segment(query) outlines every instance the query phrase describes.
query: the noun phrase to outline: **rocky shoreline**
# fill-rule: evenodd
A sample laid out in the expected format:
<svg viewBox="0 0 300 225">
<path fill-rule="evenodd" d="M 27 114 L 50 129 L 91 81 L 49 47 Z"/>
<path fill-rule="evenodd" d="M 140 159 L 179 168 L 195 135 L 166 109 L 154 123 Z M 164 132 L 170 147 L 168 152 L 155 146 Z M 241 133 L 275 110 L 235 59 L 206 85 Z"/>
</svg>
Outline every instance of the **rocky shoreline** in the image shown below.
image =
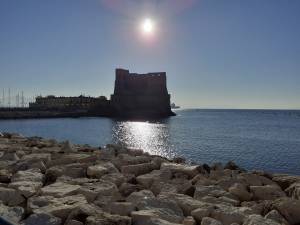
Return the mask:
<svg viewBox="0 0 300 225">
<path fill-rule="evenodd" d="M 300 176 L 277 174 L 271 174 L 260 171 L 245 171 L 231 162 L 225 165 L 217 164 L 211 166 L 205 165 L 189 165 L 179 158 L 170 160 L 157 156 L 152 156 L 140 150 L 126 148 L 116 145 L 108 145 L 101 149 L 91 147 L 87 145 L 74 145 L 67 142 L 60 143 L 54 140 L 48 140 L 36 137 L 27 138 L 17 134 L 0 133 L 0 216 L 15 224 L 32 225 L 150 225 L 247 225 L 300 225 Z"/>
</svg>

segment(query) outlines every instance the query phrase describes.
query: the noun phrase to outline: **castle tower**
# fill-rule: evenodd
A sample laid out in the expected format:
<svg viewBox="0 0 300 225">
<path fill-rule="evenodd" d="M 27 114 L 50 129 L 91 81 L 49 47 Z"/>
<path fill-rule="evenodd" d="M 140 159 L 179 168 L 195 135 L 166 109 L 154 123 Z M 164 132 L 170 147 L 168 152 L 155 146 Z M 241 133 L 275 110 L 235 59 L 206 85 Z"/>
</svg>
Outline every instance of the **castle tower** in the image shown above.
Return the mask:
<svg viewBox="0 0 300 225">
<path fill-rule="evenodd" d="M 166 82 L 166 73 L 164 72 L 141 74 L 131 73 L 127 70 L 121 69 L 116 69 L 116 75 L 114 93 L 111 97 L 111 105 L 115 116 L 140 117 L 165 117 L 170 116 L 175 114 L 171 111 L 170 104 L 170 96 L 168 93 Z"/>
</svg>

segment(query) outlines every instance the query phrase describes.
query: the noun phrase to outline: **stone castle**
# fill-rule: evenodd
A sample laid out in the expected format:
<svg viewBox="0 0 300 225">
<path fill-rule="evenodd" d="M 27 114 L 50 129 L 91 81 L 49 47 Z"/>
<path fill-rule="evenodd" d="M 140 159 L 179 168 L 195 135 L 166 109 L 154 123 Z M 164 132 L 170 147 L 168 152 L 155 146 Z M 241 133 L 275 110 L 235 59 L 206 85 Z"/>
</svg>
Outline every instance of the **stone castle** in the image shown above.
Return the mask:
<svg viewBox="0 0 300 225">
<path fill-rule="evenodd" d="M 116 115 L 133 116 L 157 116 L 162 117 L 174 115 L 175 114 L 171 111 L 170 102 L 170 96 L 168 93 L 166 82 L 166 73 L 164 72 L 143 74 L 129 73 L 129 70 L 120 69 L 116 69 L 116 75 L 114 93 L 111 97 L 111 103 L 113 110 Z"/>
<path fill-rule="evenodd" d="M 139 118 L 156 117 L 166 117 L 176 115 L 171 111 L 170 100 L 170 94 L 168 93 L 166 81 L 166 72 L 140 74 L 134 73 L 130 73 L 129 70 L 121 69 L 116 69 L 116 74 L 114 92 L 111 96 L 111 100 L 107 100 L 106 97 L 102 96 L 96 98 L 83 96 L 73 97 L 63 97 L 49 96 L 45 97 L 39 96 L 34 103 L 30 103 L 29 107 L 33 110 L 61 111 L 65 112 L 70 111 L 90 114 L 98 116 L 121 117 Z"/>
</svg>

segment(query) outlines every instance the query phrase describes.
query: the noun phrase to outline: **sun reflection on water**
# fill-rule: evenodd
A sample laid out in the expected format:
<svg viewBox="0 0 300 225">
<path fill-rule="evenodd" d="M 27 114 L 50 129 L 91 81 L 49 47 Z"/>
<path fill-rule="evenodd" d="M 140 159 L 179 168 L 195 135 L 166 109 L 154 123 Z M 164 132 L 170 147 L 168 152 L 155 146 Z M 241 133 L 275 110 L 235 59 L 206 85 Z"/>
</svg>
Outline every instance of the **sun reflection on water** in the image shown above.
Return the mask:
<svg viewBox="0 0 300 225">
<path fill-rule="evenodd" d="M 175 155 L 174 151 L 172 151 L 172 147 L 170 143 L 169 138 L 170 132 L 169 134 L 168 124 L 164 123 L 141 122 L 125 121 L 117 121 L 113 126 L 113 140 L 115 143 L 119 143 L 128 147 L 133 148 L 141 149 L 151 154 L 164 156 L 170 158 L 174 157 Z"/>
</svg>

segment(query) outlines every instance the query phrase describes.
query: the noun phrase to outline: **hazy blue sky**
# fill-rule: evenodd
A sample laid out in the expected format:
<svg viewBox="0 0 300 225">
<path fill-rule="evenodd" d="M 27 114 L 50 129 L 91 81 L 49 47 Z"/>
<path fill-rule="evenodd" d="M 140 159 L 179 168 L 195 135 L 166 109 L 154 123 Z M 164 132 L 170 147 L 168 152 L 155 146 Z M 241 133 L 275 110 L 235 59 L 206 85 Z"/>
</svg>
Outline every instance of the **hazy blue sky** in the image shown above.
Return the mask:
<svg viewBox="0 0 300 225">
<path fill-rule="evenodd" d="M 24 90 L 26 96 L 33 96 L 37 94 L 76 95 L 83 93 L 94 96 L 103 95 L 109 96 L 113 92 L 114 76 L 114 68 L 119 67 L 126 68 L 139 73 L 161 71 L 167 71 L 168 88 L 174 102 L 185 107 L 218 108 L 300 108 L 300 0 L 294 0 L 124 0 L 0 0 L 0 88 L 11 88 L 13 92 Z M 145 38 L 140 31 L 140 24 L 148 16 L 155 21 L 155 32 L 151 38 Z"/>
</svg>

